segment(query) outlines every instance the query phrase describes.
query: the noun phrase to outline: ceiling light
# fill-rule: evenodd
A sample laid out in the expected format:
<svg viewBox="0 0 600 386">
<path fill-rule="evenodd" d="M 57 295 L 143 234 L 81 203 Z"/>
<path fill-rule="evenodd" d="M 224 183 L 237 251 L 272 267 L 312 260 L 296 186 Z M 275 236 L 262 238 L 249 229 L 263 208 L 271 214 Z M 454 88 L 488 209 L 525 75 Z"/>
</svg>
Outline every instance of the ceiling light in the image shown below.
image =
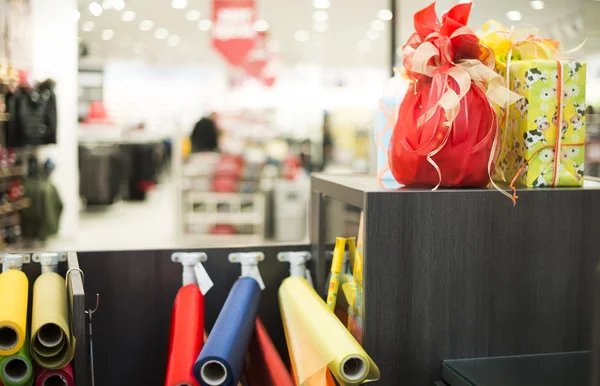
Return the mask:
<svg viewBox="0 0 600 386">
<path fill-rule="evenodd" d="M 110 29 L 106 29 L 102 31 L 101 36 L 103 40 L 111 40 L 114 36 L 114 31 Z"/>
<path fill-rule="evenodd" d="M 393 12 L 387 9 L 383 9 L 378 12 L 378 16 L 380 20 L 387 21 L 392 20 L 393 16 Z"/>
<path fill-rule="evenodd" d="M 133 49 L 134 53 L 138 53 L 138 54 L 143 52 L 145 47 L 143 43 L 138 42 L 134 44 L 133 45 Z"/>
<path fill-rule="evenodd" d="M 154 34 L 155 38 L 161 40 L 167 38 L 168 35 L 169 37 L 169 33 L 167 29 L 163 28 L 158 28 L 155 32 Z"/>
<path fill-rule="evenodd" d="M 279 51 L 280 47 L 279 43 L 273 40 L 271 40 L 267 42 L 267 47 L 266 47 L 268 52 L 275 52 Z"/>
<path fill-rule="evenodd" d="M 91 14 L 95 16 L 98 16 L 102 14 L 103 10 L 102 6 L 99 3 L 95 2 L 91 2 L 88 7 Z"/>
<path fill-rule="evenodd" d="M 328 9 L 330 6 L 330 0 L 313 0 L 313 7 L 319 9 Z"/>
<path fill-rule="evenodd" d="M 195 10 L 189 10 L 186 14 L 186 19 L 189 21 L 194 21 L 194 22 L 199 20 L 201 16 L 201 14 L 199 11 Z"/>
<path fill-rule="evenodd" d="M 207 19 L 202 19 L 198 24 L 198 28 L 203 31 L 207 31 L 211 29 L 212 25 L 212 21 Z"/>
<path fill-rule="evenodd" d="M 367 40 L 362 40 L 358 43 L 357 47 L 359 51 L 360 52 L 364 54 L 368 53 L 370 51 L 371 47 L 371 43 Z"/>
<path fill-rule="evenodd" d="M 125 4 L 124 0 L 113 0 L 112 2 L 112 6 L 115 10 L 120 11 L 124 9 L 125 8 Z"/>
<path fill-rule="evenodd" d="M 148 31 L 152 29 L 154 24 L 151 20 L 144 20 L 142 21 L 141 21 L 139 26 L 140 30 L 144 31 Z"/>
<path fill-rule="evenodd" d="M 125 22 L 129 22 L 134 20 L 136 15 L 135 12 L 131 11 L 124 11 L 122 15 L 122 20 Z"/>
<path fill-rule="evenodd" d="M 371 29 L 367 31 L 367 36 L 370 40 L 374 40 L 378 39 L 380 34 L 379 31 L 376 31 Z"/>
<path fill-rule="evenodd" d="M 520 21 L 522 18 L 522 16 L 521 12 L 517 11 L 510 11 L 508 12 L 507 13 L 507 18 L 511 21 Z"/>
<path fill-rule="evenodd" d="M 88 32 L 92 31 L 94 29 L 95 25 L 92 21 L 85 21 L 82 25 L 82 27 L 83 31 Z"/>
<path fill-rule="evenodd" d="M 313 13 L 313 20 L 317 22 L 326 22 L 329 18 L 329 16 L 327 12 L 323 10 L 318 10 Z"/>
<path fill-rule="evenodd" d="M 383 31 L 385 27 L 385 23 L 381 20 L 377 19 L 371 22 L 371 29 L 372 29 L 376 31 Z"/>
<path fill-rule="evenodd" d="M 73 12 L 73 17 L 74 21 L 78 21 L 80 19 L 81 15 L 81 13 L 79 11 L 75 10 Z"/>
<path fill-rule="evenodd" d="M 314 22 L 313 25 L 313 29 L 317 32 L 324 32 L 328 30 L 328 24 L 325 22 Z"/>
<path fill-rule="evenodd" d="M 269 24 L 267 21 L 263 20 L 256 20 L 254 23 L 254 29 L 259 32 L 263 32 L 268 30 L 269 28 Z"/>
<path fill-rule="evenodd" d="M 180 41 L 180 37 L 177 35 L 172 35 L 168 37 L 167 42 L 168 45 L 173 47 L 178 45 Z"/>
<path fill-rule="evenodd" d="M 530 3 L 531 7 L 535 10 L 539 10 L 544 9 L 545 5 L 543 1 L 539 0 L 534 0 L 530 1 Z"/>
<path fill-rule="evenodd" d="M 171 2 L 171 6 L 176 9 L 184 9 L 187 7 L 188 3 L 188 1 L 186 0 L 172 0 Z"/>
<path fill-rule="evenodd" d="M 295 34 L 295 39 L 300 42 L 305 42 L 309 40 L 309 36 L 310 37 L 308 32 L 304 30 L 298 30 Z"/>
</svg>

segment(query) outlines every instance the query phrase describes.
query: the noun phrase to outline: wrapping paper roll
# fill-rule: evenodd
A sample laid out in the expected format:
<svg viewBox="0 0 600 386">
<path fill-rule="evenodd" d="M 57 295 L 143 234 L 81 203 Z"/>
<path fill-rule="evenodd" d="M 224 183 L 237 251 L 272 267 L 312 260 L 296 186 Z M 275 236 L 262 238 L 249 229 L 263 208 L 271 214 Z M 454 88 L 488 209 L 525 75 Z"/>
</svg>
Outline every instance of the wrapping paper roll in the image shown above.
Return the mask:
<svg viewBox="0 0 600 386">
<path fill-rule="evenodd" d="M 254 332 L 246 359 L 245 364 L 245 373 L 249 386 L 295 386 L 287 369 L 273 343 L 260 318 L 257 317 Z"/>
<path fill-rule="evenodd" d="M 249 277 L 242 277 L 237 280 L 232 288 L 209 336 L 193 368 L 194 375 L 202 386 L 235 386 L 240 379 L 247 350 L 253 331 L 260 301 L 261 290 L 257 281 Z"/>
<path fill-rule="evenodd" d="M 31 350 L 33 358 L 41 367 L 50 370 L 59 370 L 67 366 L 73 360 L 75 347 L 75 338 L 70 335 L 67 292 L 65 281 L 60 275 L 51 272 L 40 275 L 35 282 L 33 289 L 31 336 Z"/>
<path fill-rule="evenodd" d="M 5 386 L 32 386 L 34 381 L 34 367 L 31 359 L 30 348 L 26 339 L 25 343 L 17 353 L 1 359 L 0 366 L 0 378 Z"/>
<path fill-rule="evenodd" d="M 380 376 L 379 369 L 345 327 L 330 310 L 305 279 L 298 277 L 291 277 L 284 280 L 279 290 L 279 301 L 289 353 L 298 386 L 327 384 L 327 370 L 329 369 L 337 381 L 341 386 L 356 385 L 378 380 Z"/>
<path fill-rule="evenodd" d="M 208 336 L 205 330 L 204 332 L 204 342 L 205 344 L 208 338 Z M 238 382 L 238 386 L 243 386 L 241 382 L 242 381 Z"/>
<path fill-rule="evenodd" d="M 204 337 L 204 298 L 197 285 L 188 285 L 181 288 L 178 292 L 173 306 L 168 365 L 165 386 L 178 386 L 183 385 L 198 386 L 198 383 L 192 374 L 192 368 L 202 348 Z"/>
<path fill-rule="evenodd" d="M 74 382 L 73 371 L 70 364 L 62 369 L 58 370 L 43 370 L 43 369 L 39 371 L 36 379 L 35 386 L 74 386 Z"/>
<path fill-rule="evenodd" d="M 29 295 L 28 290 L 29 286 L 27 277 L 23 272 L 16 270 L 10 270 L 0 274 L 0 356 L 4 357 L 16 354 L 23 346 L 25 342 L 27 319 L 28 299 Z"/>
</svg>

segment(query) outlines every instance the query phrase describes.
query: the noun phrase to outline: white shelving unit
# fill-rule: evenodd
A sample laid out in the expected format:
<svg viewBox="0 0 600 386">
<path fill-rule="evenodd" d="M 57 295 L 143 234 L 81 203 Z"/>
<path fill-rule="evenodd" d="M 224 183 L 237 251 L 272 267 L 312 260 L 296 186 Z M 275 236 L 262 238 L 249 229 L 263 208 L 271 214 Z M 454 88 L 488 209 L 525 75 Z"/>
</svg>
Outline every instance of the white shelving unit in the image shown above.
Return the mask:
<svg viewBox="0 0 600 386">
<path fill-rule="evenodd" d="M 265 195 L 261 193 L 224 193 L 210 191 L 212 184 L 212 173 L 218 161 L 218 155 L 210 155 L 206 154 L 191 160 L 184 165 L 180 159 L 174 160 L 178 177 L 178 192 L 177 196 L 179 217 L 179 240 L 187 245 L 200 242 L 204 243 L 208 240 L 212 243 L 225 242 L 229 244 L 244 244 L 259 243 L 264 240 L 265 226 Z M 227 225 L 235 228 L 236 234 L 211 234 L 216 225 Z"/>
</svg>

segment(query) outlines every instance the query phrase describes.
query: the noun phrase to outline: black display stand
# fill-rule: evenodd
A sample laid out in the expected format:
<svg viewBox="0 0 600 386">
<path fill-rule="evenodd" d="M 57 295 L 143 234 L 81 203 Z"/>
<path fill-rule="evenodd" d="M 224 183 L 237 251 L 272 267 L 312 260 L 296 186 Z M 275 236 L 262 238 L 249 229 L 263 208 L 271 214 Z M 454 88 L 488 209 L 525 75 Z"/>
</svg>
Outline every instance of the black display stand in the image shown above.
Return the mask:
<svg viewBox="0 0 600 386">
<path fill-rule="evenodd" d="M 123 386 L 130 385 L 159 386 L 164 385 L 166 370 L 172 307 L 177 292 L 182 285 L 182 265 L 171 261 L 172 250 L 147 251 L 83 252 L 78 253 L 80 266 L 85 273 L 85 286 L 88 294 L 100 293 L 100 306 L 93 318 L 93 332 L 95 367 L 95 385 Z M 259 251 L 265 253 L 265 260 L 258 265 L 266 288 L 262 291 L 259 314 L 276 347 L 286 362 L 288 356 L 277 296 L 280 284 L 289 274 L 290 265 L 277 261 L 277 253 L 284 251 L 308 251 L 310 246 L 306 244 L 287 246 L 265 246 L 238 248 L 205 248 L 196 250 L 207 253 L 208 259 L 203 265 L 215 284 L 205 297 L 205 326 L 207 333 L 211 330 L 232 286 L 241 274 L 241 264 L 229 263 L 228 258 L 229 253 Z M 177 250 L 187 252 L 193 250 Z"/>
<path fill-rule="evenodd" d="M 600 225 L 600 188 L 521 190 L 516 207 L 497 191 L 484 189 L 431 191 L 427 189 L 404 189 L 392 191 L 380 188 L 375 177 L 355 176 L 332 176 L 317 174 L 312 176 L 311 239 L 313 253 L 317 258 L 317 288 L 324 288 L 327 271 L 325 256 L 325 200 L 333 199 L 361 208 L 364 215 L 364 347 L 381 369 L 381 385 L 430 385 L 441 379 L 442 360 L 589 350 L 591 346 L 591 331 L 593 279 Z"/>
</svg>

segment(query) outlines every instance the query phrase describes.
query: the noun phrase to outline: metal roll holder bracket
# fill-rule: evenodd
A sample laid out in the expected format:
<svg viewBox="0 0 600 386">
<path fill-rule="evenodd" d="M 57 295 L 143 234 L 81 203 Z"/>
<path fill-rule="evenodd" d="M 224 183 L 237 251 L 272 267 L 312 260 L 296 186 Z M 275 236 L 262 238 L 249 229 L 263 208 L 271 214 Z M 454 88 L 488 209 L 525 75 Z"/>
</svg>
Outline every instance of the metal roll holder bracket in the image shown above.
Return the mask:
<svg viewBox="0 0 600 386">
<path fill-rule="evenodd" d="M 94 358 L 93 335 L 92 320 L 93 316 L 99 309 L 100 296 L 97 292 L 96 297 L 96 301 L 94 309 L 89 309 L 83 312 L 88 316 L 89 350 L 91 386 L 95 386 L 95 371 Z M 84 286 L 84 272 L 79 268 L 72 268 L 67 271 L 65 277 L 65 281 L 67 289 L 71 280 L 71 275 L 74 273 L 79 273 L 81 276 L 81 281 Z M 70 325 L 71 339 L 73 339 L 74 327 L 74 317 L 71 304 L 69 303 Z"/>
<path fill-rule="evenodd" d="M 262 291 L 265 287 L 258 267 L 258 263 L 264 261 L 265 257 L 263 252 L 241 252 L 237 253 L 233 253 L 229 254 L 229 261 L 233 263 L 241 263 L 242 277 L 251 277 L 257 281 Z"/>
<path fill-rule="evenodd" d="M 0 264 L 2 264 L 2 273 L 12 269 L 23 271 L 22 270 L 23 265 L 31 262 L 31 256 L 28 254 L 0 254 Z"/>
<path fill-rule="evenodd" d="M 171 255 L 171 260 L 176 263 L 180 263 L 183 269 L 182 276 L 182 286 L 191 285 L 197 285 L 200 289 L 201 292 L 204 296 L 214 285 L 210 277 L 202 264 L 202 263 L 207 261 L 207 254 L 203 252 L 176 252 Z"/>
<path fill-rule="evenodd" d="M 310 271 L 306 266 L 307 263 L 312 257 L 311 253 L 307 251 L 302 251 L 298 252 L 282 252 L 278 253 L 277 257 L 280 262 L 286 262 L 290 263 L 290 276 L 295 277 L 304 277 L 313 287 L 312 277 Z"/>
<path fill-rule="evenodd" d="M 32 260 L 37 263 L 41 263 L 42 274 L 50 272 L 58 273 L 58 268 L 59 262 L 67 262 L 67 253 L 61 252 L 45 252 L 43 253 L 34 253 L 32 256 Z"/>
</svg>

